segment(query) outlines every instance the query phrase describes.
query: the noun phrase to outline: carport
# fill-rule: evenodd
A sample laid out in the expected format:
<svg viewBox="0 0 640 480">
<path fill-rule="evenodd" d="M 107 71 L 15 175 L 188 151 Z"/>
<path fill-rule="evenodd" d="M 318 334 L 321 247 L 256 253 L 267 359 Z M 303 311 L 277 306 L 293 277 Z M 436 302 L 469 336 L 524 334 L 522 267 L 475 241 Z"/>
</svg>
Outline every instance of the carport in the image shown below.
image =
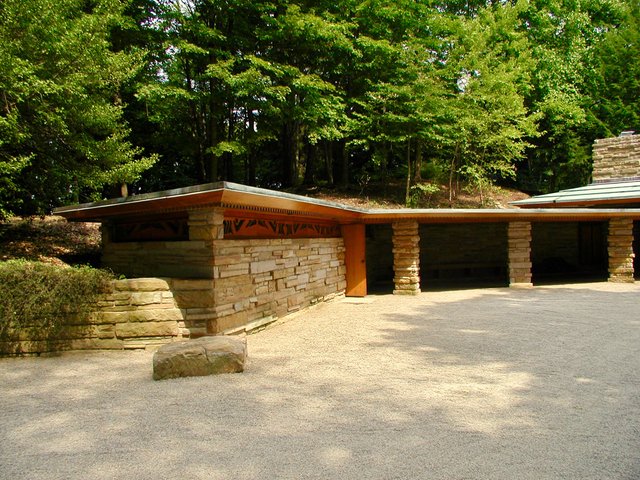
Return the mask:
<svg viewBox="0 0 640 480">
<path fill-rule="evenodd" d="M 536 283 L 605 280 L 629 283 L 634 280 L 634 247 L 637 252 L 639 209 L 553 209 L 452 210 L 447 209 L 423 210 L 370 210 L 362 217 L 367 226 L 364 244 L 367 282 L 375 289 L 392 289 L 397 294 L 409 294 L 440 287 L 454 288 L 470 286 L 530 286 Z"/>
</svg>

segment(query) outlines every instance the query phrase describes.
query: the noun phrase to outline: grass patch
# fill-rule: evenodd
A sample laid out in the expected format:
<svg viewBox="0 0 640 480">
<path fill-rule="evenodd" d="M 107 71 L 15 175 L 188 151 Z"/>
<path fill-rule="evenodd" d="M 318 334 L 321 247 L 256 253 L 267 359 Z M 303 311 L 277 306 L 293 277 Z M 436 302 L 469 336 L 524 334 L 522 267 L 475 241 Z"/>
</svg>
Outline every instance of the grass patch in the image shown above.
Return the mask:
<svg viewBox="0 0 640 480">
<path fill-rule="evenodd" d="M 23 260 L 10 260 L 0 263 L 0 354 L 18 354 L 26 352 L 54 351 L 64 349 L 69 340 L 81 337 L 82 329 L 90 329 L 89 318 L 101 293 L 109 292 L 113 275 L 109 272 L 85 266 L 75 267 L 64 267 L 38 262 Z M 26 343 L 32 344 L 29 348 L 25 347 Z"/>
</svg>

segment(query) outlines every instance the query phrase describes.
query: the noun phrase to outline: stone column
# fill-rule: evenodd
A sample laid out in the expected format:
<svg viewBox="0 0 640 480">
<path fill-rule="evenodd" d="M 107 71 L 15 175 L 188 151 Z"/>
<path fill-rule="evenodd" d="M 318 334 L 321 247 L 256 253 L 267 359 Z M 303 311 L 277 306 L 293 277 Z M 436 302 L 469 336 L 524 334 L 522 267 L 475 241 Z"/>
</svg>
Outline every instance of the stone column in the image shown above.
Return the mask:
<svg viewBox="0 0 640 480">
<path fill-rule="evenodd" d="M 420 255 L 418 223 L 415 221 L 401 221 L 392 224 L 393 232 L 394 278 L 394 294 L 403 294 L 414 295 L 420 293 L 420 279 L 419 275 L 420 263 Z"/>
<path fill-rule="evenodd" d="M 224 217 L 223 210 L 219 208 L 212 209 L 192 210 L 188 212 L 189 240 L 202 240 L 206 241 L 219 240 L 224 238 Z"/>
<path fill-rule="evenodd" d="M 200 303 L 193 307 L 186 309 L 185 323 L 195 324 L 204 329 L 208 335 L 219 333 L 217 322 L 218 314 L 217 310 L 218 300 L 216 296 L 217 291 L 216 286 L 220 274 L 219 267 L 215 265 L 215 250 L 214 245 L 219 241 L 224 239 L 224 210 L 220 208 L 190 210 L 188 213 L 189 242 L 204 243 L 206 249 L 211 257 L 201 260 L 211 265 L 212 278 L 204 282 L 202 288 L 206 288 L 207 283 L 210 287 L 206 295 L 196 291 L 195 295 L 201 297 Z"/>
<path fill-rule="evenodd" d="M 634 265 L 633 261 L 635 256 L 633 250 L 633 220 L 625 218 L 611 218 L 609 222 L 608 247 L 609 265 L 609 282 L 634 282 Z"/>
<path fill-rule="evenodd" d="M 532 237 L 531 233 L 532 229 L 531 222 L 510 222 L 508 225 L 508 248 L 509 270 L 509 287 L 532 287 L 531 241 Z"/>
</svg>

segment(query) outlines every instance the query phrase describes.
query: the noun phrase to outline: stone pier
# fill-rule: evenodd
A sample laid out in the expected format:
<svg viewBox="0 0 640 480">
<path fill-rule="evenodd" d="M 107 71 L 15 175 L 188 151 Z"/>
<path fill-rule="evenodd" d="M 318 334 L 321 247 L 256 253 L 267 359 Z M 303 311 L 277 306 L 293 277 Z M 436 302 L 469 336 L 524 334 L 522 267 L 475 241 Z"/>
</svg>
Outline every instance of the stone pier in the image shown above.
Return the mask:
<svg viewBox="0 0 640 480">
<path fill-rule="evenodd" d="M 393 234 L 394 280 L 394 294 L 399 294 L 414 295 L 420 293 L 420 255 L 418 222 L 414 221 L 400 221 L 392 224 Z"/>
<path fill-rule="evenodd" d="M 530 222 L 510 222 L 508 228 L 508 248 L 509 270 L 509 283 L 510 287 L 532 287 L 532 271 L 531 252 L 532 226 Z"/>
<path fill-rule="evenodd" d="M 626 218 L 614 218 L 609 221 L 608 247 L 609 265 L 609 282 L 626 282 L 630 283 L 634 282 L 634 262 L 633 241 L 633 220 Z"/>
</svg>

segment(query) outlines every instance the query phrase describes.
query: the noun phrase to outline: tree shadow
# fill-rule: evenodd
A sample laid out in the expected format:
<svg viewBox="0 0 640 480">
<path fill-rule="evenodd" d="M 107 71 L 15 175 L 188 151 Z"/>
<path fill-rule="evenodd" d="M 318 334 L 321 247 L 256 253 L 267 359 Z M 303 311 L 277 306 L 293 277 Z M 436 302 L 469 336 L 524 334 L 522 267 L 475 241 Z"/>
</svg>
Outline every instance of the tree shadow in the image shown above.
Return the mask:
<svg viewBox="0 0 640 480">
<path fill-rule="evenodd" d="M 149 352 L 72 355 L 63 359 L 7 359 L 0 361 L 0 379 L 4 385 L 0 405 L 0 458 L 5 474 L 42 478 L 85 478 L 110 478 L 133 475 L 145 478 L 179 475 L 187 478 L 633 478 L 638 475 L 639 373 L 640 317 L 631 315 L 637 311 L 637 286 L 625 291 L 603 291 L 586 286 L 517 291 L 506 289 L 427 293 L 414 298 L 380 295 L 372 303 L 327 305 L 248 338 L 250 361 L 244 374 L 152 382 Z"/>
</svg>

